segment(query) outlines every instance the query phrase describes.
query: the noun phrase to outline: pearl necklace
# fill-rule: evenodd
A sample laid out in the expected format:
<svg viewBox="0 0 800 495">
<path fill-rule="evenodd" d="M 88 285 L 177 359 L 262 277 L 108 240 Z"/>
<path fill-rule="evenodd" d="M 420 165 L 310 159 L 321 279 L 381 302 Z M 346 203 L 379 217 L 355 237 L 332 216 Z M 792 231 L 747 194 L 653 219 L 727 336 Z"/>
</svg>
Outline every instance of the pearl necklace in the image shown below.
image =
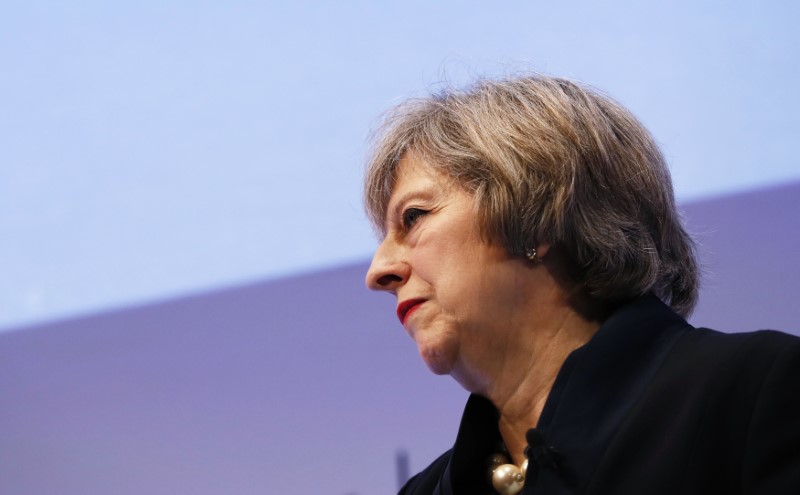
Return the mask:
<svg viewBox="0 0 800 495">
<path fill-rule="evenodd" d="M 522 490 L 525 480 L 525 476 L 528 466 L 528 459 L 525 459 L 521 467 L 511 464 L 509 458 L 503 454 L 498 453 L 493 455 L 489 458 L 489 473 L 492 485 L 501 495 L 516 495 Z"/>
</svg>

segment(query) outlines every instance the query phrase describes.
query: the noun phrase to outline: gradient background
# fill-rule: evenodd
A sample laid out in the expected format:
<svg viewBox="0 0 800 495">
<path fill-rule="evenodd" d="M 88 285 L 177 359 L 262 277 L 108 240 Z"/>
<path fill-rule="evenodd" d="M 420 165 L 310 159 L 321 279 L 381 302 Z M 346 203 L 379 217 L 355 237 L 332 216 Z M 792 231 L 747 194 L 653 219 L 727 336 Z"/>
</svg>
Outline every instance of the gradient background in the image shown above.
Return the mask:
<svg viewBox="0 0 800 495">
<path fill-rule="evenodd" d="M 8 2 L 0 24 L 0 494 L 310 493 L 365 494 L 395 491 L 395 452 L 406 448 L 415 472 L 451 445 L 466 394 L 450 378 L 430 376 L 393 315 L 394 301 L 363 289 L 363 275 L 375 243 L 360 207 L 360 181 L 368 134 L 382 111 L 403 99 L 480 75 L 531 69 L 583 80 L 603 89 L 633 110 L 656 136 L 671 164 L 677 194 L 689 226 L 700 242 L 706 274 L 700 305 L 691 322 L 732 331 L 769 327 L 797 331 L 800 266 L 800 166 L 795 158 L 800 70 L 797 57 L 799 8 L 790 2 L 680 2 L 646 6 L 633 2 L 499 2 L 492 7 L 480 2 L 225 2 Z"/>
</svg>

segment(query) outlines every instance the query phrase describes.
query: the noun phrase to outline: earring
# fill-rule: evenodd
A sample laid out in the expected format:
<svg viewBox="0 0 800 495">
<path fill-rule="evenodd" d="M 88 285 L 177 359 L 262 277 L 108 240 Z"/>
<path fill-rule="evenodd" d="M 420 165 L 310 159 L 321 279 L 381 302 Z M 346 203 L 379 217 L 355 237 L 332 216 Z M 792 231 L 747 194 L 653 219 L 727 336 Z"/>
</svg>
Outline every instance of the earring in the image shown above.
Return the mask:
<svg viewBox="0 0 800 495">
<path fill-rule="evenodd" d="M 534 263 L 541 263 L 542 259 L 537 257 L 537 252 L 535 247 L 530 247 L 532 248 L 528 248 L 525 252 L 525 255 L 527 259 Z"/>
</svg>

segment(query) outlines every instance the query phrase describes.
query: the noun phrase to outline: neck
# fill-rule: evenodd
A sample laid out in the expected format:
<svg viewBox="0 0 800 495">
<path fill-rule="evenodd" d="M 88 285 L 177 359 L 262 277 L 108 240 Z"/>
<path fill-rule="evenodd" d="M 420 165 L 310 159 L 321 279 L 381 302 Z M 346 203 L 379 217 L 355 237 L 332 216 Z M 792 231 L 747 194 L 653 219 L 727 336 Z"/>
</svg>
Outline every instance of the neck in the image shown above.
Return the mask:
<svg viewBox="0 0 800 495">
<path fill-rule="evenodd" d="M 488 386 L 482 393 L 493 402 L 499 413 L 499 430 L 507 448 L 517 466 L 524 460 L 525 436 L 528 430 L 537 426 L 543 409 L 556 378 L 564 362 L 570 353 L 590 340 L 599 327 L 599 323 L 587 320 L 574 311 L 565 311 L 556 325 L 543 328 L 525 329 L 526 334 L 533 336 L 525 341 L 529 345 L 511 346 L 502 358 L 502 364 L 497 375 L 487 381 Z"/>
</svg>

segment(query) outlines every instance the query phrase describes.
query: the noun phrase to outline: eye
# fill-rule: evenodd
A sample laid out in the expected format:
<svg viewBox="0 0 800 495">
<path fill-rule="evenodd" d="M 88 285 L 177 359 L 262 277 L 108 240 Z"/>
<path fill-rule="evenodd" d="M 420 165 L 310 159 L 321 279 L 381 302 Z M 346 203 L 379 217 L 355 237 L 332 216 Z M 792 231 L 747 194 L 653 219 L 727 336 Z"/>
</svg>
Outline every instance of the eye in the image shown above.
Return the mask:
<svg viewBox="0 0 800 495">
<path fill-rule="evenodd" d="M 402 223 L 403 227 L 407 230 L 411 229 L 414 225 L 423 215 L 427 214 L 427 211 L 417 208 L 412 207 L 407 209 L 403 212 L 402 219 Z"/>
</svg>

